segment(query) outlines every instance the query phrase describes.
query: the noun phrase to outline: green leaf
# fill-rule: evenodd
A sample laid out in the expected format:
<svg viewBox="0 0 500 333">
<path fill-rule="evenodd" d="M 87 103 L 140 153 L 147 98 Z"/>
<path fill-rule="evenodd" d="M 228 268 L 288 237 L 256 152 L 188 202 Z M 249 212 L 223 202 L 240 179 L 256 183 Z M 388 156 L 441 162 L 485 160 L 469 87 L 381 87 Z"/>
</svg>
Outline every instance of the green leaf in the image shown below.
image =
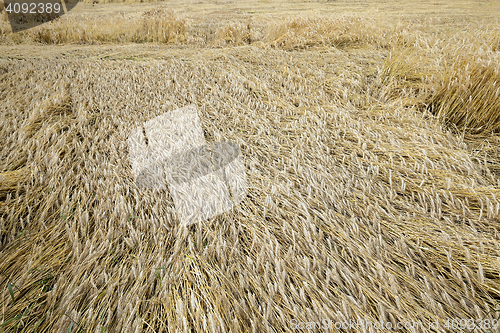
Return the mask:
<svg viewBox="0 0 500 333">
<path fill-rule="evenodd" d="M 35 326 L 34 331 L 36 333 L 39 325 L 43 322 L 43 319 L 44 321 L 47 315 L 44 315 L 37 323 Z"/>
<path fill-rule="evenodd" d="M 74 322 L 72 322 L 68 328 L 68 331 L 66 332 L 70 333 L 72 328 L 74 324 Z"/>
<path fill-rule="evenodd" d="M 9 282 L 7 286 L 9 291 L 9 292 L 13 302 L 15 302 L 15 299 L 13 289 L 13 285 L 10 283 Z"/>
<path fill-rule="evenodd" d="M 16 320 L 20 319 L 20 315 L 18 315 L 14 317 L 1 324 L 0 323 L 0 327 L 4 326 L 13 321 Z"/>
<path fill-rule="evenodd" d="M 24 237 L 25 233 L 25 230 L 24 230 L 20 233 L 19 233 L 17 237 L 19 241 L 19 247 L 21 244 L 21 238 Z"/>
<path fill-rule="evenodd" d="M 106 294 L 106 290 L 102 291 L 98 296 L 97 299 L 103 298 Z"/>
<path fill-rule="evenodd" d="M 11 322 L 15 320 L 19 320 L 22 319 L 31 308 L 33 306 L 28 307 L 23 313 L 16 316 L 12 318 L 1 324 L 0 323 L 0 327 L 4 326 Z M 17 323 L 16 325 L 16 331 L 17 329 Z"/>
<path fill-rule="evenodd" d="M 159 273 L 159 270 L 164 269 L 166 269 L 166 267 L 160 267 L 156 269 L 156 274 L 159 281 L 159 285 L 161 289 L 161 277 Z"/>
</svg>

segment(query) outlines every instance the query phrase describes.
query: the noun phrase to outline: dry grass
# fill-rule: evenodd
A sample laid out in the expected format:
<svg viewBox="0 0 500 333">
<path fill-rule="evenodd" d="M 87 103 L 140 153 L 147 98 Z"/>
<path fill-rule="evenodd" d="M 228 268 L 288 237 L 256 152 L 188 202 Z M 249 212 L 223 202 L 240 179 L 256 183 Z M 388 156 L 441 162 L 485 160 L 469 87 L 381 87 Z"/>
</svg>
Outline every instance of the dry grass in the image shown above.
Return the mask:
<svg viewBox="0 0 500 333">
<path fill-rule="evenodd" d="M 364 44 L 374 43 L 377 39 L 383 40 L 384 36 L 374 23 L 369 21 L 366 17 L 361 18 L 351 15 L 343 15 L 334 18 L 330 17 L 311 18 L 309 17 L 298 17 L 289 19 L 270 27 L 266 37 L 268 42 L 273 46 L 288 49 L 302 48 L 320 45 L 332 46 L 340 48 L 351 46 L 357 46 Z"/>
<path fill-rule="evenodd" d="M 438 90 L 430 102 L 433 108 L 433 112 L 447 123 L 476 134 L 491 134 L 500 132 L 500 79 L 499 62 L 482 63 L 479 59 L 475 59 L 473 55 L 457 55 L 455 61 L 446 69 Z"/>
<path fill-rule="evenodd" d="M 394 24 L 357 15 L 306 16 L 269 21 L 235 20 L 214 25 L 165 10 L 136 17 L 125 31 L 118 21 L 101 22 L 118 28 L 104 38 L 99 24 L 78 40 L 82 43 L 121 42 L 125 45 L 80 48 L 32 46 L 33 54 L 0 59 L 0 203 L 0 277 L 1 295 L 0 332 L 77 332 L 240 332 L 293 331 L 291 321 L 308 322 L 330 319 L 336 322 L 361 318 L 377 322 L 439 322 L 442 328 L 448 319 L 498 319 L 500 292 L 500 214 L 499 141 L 492 117 L 498 116 L 494 44 L 471 24 L 460 36 L 446 30 L 433 31 L 436 22 L 416 19 Z M 135 185 L 127 155 L 127 137 L 132 129 L 157 115 L 191 103 L 197 104 L 207 141 L 231 141 L 241 145 L 250 185 L 248 197 L 232 211 L 186 229 L 180 227 L 169 191 L 144 190 Z M 71 42 L 85 30 L 70 33 L 68 19 L 43 28 L 56 34 L 47 43 Z M 467 42 L 472 57 L 453 59 Z M 162 44 L 126 44 L 139 37 Z M 36 30 L 22 35 L 20 42 L 31 43 Z"/>
<path fill-rule="evenodd" d="M 312 46 L 357 47 L 384 40 L 383 29 L 361 17 L 353 15 L 336 15 L 332 17 L 317 16 L 313 17 L 286 18 L 269 22 L 253 22 L 249 20 L 242 21 L 229 20 L 210 29 L 210 23 L 205 20 L 200 22 L 187 21 L 187 17 L 175 13 L 171 10 L 160 7 L 144 11 L 140 16 L 125 14 L 109 16 L 101 15 L 92 16 L 77 14 L 62 17 L 54 21 L 18 34 L 7 32 L 3 33 L 2 39 L 4 43 L 24 43 L 31 42 L 47 44 L 75 43 L 90 44 L 102 43 L 153 42 L 167 43 L 179 45 L 187 44 L 203 47 L 207 46 L 242 45 L 259 42 L 276 47 L 288 49 L 308 48 Z"/>
<path fill-rule="evenodd" d="M 185 19 L 176 16 L 173 11 L 168 11 L 160 9 L 147 11 L 143 14 L 142 25 L 138 30 L 147 36 L 146 37 L 137 41 L 170 43 L 175 42 L 183 42 L 186 28 Z"/>
<path fill-rule="evenodd" d="M 115 43 L 137 42 L 140 43 L 146 42 L 179 43 L 186 41 L 185 24 L 185 20 L 176 16 L 172 11 L 161 9 L 144 11 L 140 18 L 134 18 L 123 15 L 110 20 L 109 18 L 101 17 L 88 21 L 83 17 L 76 16 L 67 18 L 63 17 L 59 20 L 30 30 L 20 36 L 25 40 L 47 44 L 73 43 L 88 44 Z"/>
<path fill-rule="evenodd" d="M 218 32 L 217 41 L 219 44 L 226 45 L 238 45 L 251 44 L 251 43 L 259 40 L 259 38 L 255 36 L 255 32 L 251 25 L 251 22 L 246 22 L 246 24 L 241 22 L 231 22 L 227 24 Z"/>
<path fill-rule="evenodd" d="M 141 16 L 137 16 L 121 14 L 110 17 L 103 15 L 94 16 L 90 18 L 85 15 L 69 15 L 63 16 L 53 21 L 19 33 L 11 33 L 5 16 L 0 31 L 1 35 L 0 40 L 6 43 L 28 43 L 32 42 L 46 44 L 76 43 L 81 44 L 90 44 L 113 43 L 136 42 L 141 43 L 145 42 L 180 43 L 185 42 L 186 38 L 185 25 L 185 19 L 174 14 L 174 12 L 160 7 L 160 8 L 144 11 Z"/>
</svg>

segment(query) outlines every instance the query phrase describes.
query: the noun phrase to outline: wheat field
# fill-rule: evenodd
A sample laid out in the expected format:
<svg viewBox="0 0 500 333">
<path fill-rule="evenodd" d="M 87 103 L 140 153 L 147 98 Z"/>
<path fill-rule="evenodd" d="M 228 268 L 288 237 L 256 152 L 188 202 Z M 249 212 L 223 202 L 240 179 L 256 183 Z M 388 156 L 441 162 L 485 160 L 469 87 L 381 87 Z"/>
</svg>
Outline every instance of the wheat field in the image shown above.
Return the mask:
<svg viewBox="0 0 500 333">
<path fill-rule="evenodd" d="M 500 56 L 499 1 L 423 1 L 338 1 L 329 2 L 217 1 L 144 3 L 83 2 L 58 20 L 18 33 L 12 33 L 3 11 L 0 30 L 0 332 L 296 332 L 300 331 L 379 332 L 495 332 L 500 314 Z M 247 197 L 229 212 L 186 228 L 180 225 L 170 193 L 137 187 L 128 161 L 127 138 L 135 127 L 157 116 L 190 104 L 196 105 L 207 141 L 232 141 L 241 147 L 249 187 Z M 371 323 L 384 323 L 386 327 L 362 326 L 355 329 L 333 325 L 361 319 Z M 329 330 L 319 326 L 325 321 L 333 323 Z"/>
</svg>

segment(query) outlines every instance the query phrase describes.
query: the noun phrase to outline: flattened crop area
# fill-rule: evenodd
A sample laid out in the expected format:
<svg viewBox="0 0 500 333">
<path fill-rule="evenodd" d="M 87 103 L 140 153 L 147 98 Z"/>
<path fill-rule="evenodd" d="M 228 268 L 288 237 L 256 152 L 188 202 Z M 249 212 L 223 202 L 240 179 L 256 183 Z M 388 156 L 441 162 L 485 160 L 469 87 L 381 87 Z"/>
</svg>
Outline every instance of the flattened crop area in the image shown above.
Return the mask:
<svg viewBox="0 0 500 333">
<path fill-rule="evenodd" d="M 0 60 L 0 284 L 2 288 L 2 329 L 34 331 L 145 332 L 294 331 L 294 324 L 327 320 L 337 323 L 361 318 L 373 322 L 424 322 L 439 322 L 442 328 L 450 319 L 491 319 L 500 294 L 499 235 L 500 190 L 495 176 L 474 159 L 460 138 L 444 130 L 431 115 L 401 100 L 384 97 L 382 64 L 386 50 L 374 49 L 344 51 L 326 47 L 294 51 L 248 46 L 219 50 L 174 50 L 148 60 L 121 52 L 114 60 L 56 54 L 42 59 Z M 232 141 L 241 146 L 249 187 L 247 197 L 231 211 L 185 229 L 180 226 L 169 192 L 141 189 L 135 184 L 127 154 L 127 138 L 133 128 L 161 114 L 192 103 L 197 105 L 207 141 Z"/>
</svg>

